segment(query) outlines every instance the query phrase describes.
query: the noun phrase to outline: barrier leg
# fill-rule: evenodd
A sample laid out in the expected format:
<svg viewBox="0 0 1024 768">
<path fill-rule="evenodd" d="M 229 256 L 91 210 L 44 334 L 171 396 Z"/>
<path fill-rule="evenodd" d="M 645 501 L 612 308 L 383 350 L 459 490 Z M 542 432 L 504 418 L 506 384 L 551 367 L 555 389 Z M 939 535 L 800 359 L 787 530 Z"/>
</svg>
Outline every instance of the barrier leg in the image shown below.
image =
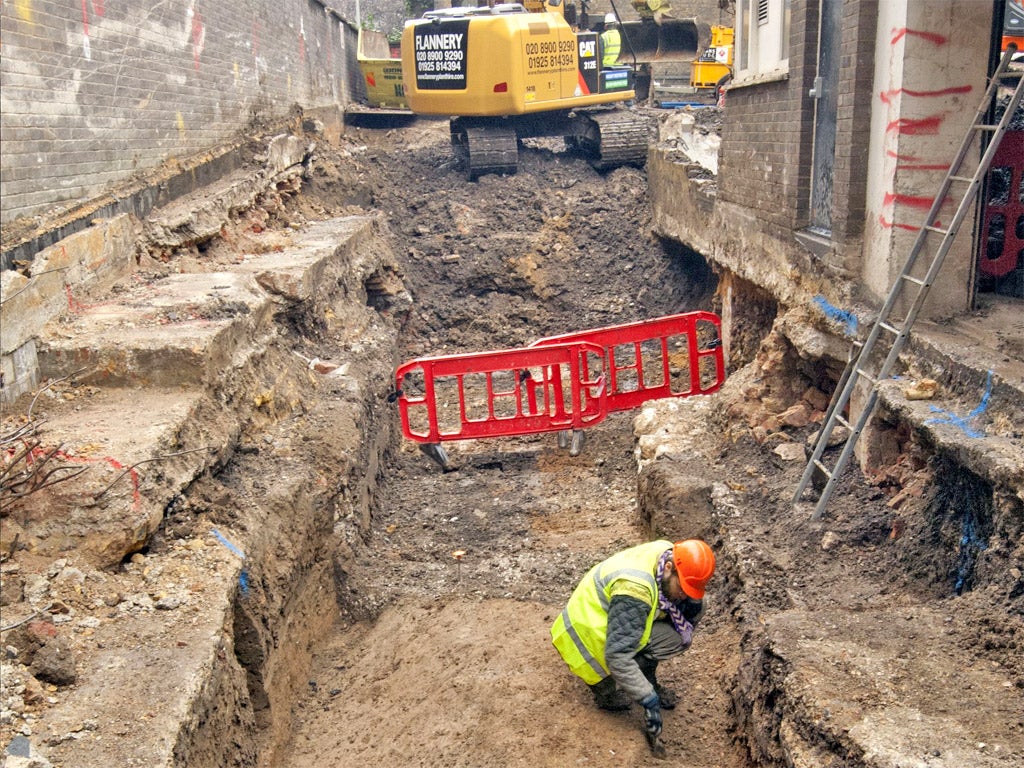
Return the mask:
<svg viewBox="0 0 1024 768">
<path fill-rule="evenodd" d="M 450 463 L 444 448 L 438 443 L 424 443 L 419 445 L 421 451 L 440 465 L 443 471 L 447 472 L 453 469 Z"/>
<path fill-rule="evenodd" d="M 570 456 L 574 457 L 579 455 L 585 442 L 585 432 L 582 430 L 573 430 L 572 432 L 569 452 Z"/>
</svg>

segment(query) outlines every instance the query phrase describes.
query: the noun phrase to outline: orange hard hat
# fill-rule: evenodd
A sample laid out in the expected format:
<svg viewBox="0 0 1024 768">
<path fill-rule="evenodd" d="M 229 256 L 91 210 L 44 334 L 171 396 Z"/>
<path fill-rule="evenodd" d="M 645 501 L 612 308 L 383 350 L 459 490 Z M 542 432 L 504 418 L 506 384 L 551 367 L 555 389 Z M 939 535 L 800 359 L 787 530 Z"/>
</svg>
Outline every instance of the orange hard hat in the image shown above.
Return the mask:
<svg viewBox="0 0 1024 768">
<path fill-rule="evenodd" d="M 716 563 L 714 554 L 708 544 L 698 539 L 688 539 L 674 544 L 673 551 L 673 559 L 682 590 L 688 596 L 696 600 L 703 599 L 706 586 L 714 572 Z"/>
</svg>

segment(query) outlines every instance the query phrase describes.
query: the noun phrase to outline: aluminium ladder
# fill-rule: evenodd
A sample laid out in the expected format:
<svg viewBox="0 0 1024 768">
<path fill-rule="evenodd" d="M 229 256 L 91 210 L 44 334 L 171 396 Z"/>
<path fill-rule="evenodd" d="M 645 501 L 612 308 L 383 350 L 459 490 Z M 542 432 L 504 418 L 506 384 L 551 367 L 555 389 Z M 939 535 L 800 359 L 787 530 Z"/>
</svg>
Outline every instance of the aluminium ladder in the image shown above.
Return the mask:
<svg viewBox="0 0 1024 768">
<path fill-rule="evenodd" d="M 794 496 L 793 503 L 798 503 L 817 470 L 828 479 L 818 499 L 812 519 L 821 518 L 839 477 L 853 452 L 857 440 L 874 411 L 878 397 L 878 383 L 888 377 L 908 339 L 910 331 L 964 219 L 975 199 L 1001 140 L 1021 101 L 1024 82 L 1020 72 L 1009 71 L 1008 66 L 1017 47 L 1010 44 L 991 80 L 973 121 L 944 179 L 900 273 L 895 281 L 864 342 L 854 341 L 848 362 L 829 407 L 825 420 Z M 1014 77 L 1018 78 L 1007 108 L 998 124 L 984 124 L 1000 84 Z M 937 217 L 953 183 L 966 184 L 966 189 L 951 221 L 945 229 L 938 225 Z M 846 427 L 850 433 L 832 470 L 825 465 L 822 457 L 837 423 Z M 867 399 L 856 421 L 851 424 L 843 415 L 852 394 L 862 378 L 872 383 Z M 972 176 L 957 175 L 977 137 L 990 135 L 990 142 Z M 925 249 L 929 236 L 942 237 L 923 279 L 912 276 L 911 272 L 918 257 Z M 892 337 L 890 350 L 877 373 L 871 374 L 868 368 L 876 345 L 884 332 Z M 905 291 L 912 291 L 916 285 L 917 293 L 902 323 L 889 318 Z"/>
</svg>

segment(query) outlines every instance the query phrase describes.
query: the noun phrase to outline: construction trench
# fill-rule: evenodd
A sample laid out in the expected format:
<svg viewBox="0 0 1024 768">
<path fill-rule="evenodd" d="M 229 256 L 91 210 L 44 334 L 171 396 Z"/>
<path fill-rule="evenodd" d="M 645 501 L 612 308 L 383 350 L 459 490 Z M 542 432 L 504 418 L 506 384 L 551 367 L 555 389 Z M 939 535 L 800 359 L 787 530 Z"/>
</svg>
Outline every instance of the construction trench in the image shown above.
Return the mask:
<svg viewBox="0 0 1024 768">
<path fill-rule="evenodd" d="M 519 174 L 467 183 L 451 165 L 446 123 L 420 120 L 395 128 L 341 128 L 306 118 L 286 137 L 254 142 L 259 161 L 135 223 L 126 216 L 82 237 L 104 245 L 38 335 L 41 387 L 4 411 L 4 434 L 29 427 L 43 446 L 61 445 L 50 464 L 89 470 L 5 503 L 2 544 L 4 683 L 0 730 L 7 766 L 454 766 L 677 765 L 692 768 L 1024 765 L 1022 609 L 1019 397 L 997 385 L 984 416 L 1002 451 L 979 476 L 978 444 L 955 433 L 923 440 L 919 413 L 886 408 L 872 444 L 873 475 L 850 469 L 820 520 L 791 497 L 844 362 L 839 354 L 808 355 L 775 302 L 751 286 L 729 283 L 746 298 L 743 320 L 734 327 L 727 381 L 715 395 L 654 401 L 593 426 L 575 457 L 551 433 L 448 444 L 448 472 L 399 432 L 393 371 L 412 358 L 527 346 L 542 337 L 717 307 L 724 281 L 699 254 L 651 233 L 646 173 L 631 167 L 601 175 L 560 147 L 538 141 L 523 149 Z M 705 537 L 719 556 L 707 610 L 690 652 L 658 669 L 661 682 L 681 693 L 680 706 L 665 714 L 666 760 L 653 761 L 641 731 L 641 712 L 600 712 L 551 647 L 547 629 L 580 577 L 596 560 L 652 537 Z M 976 402 L 940 400 L 948 414 L 968 413 Z M 5 301 L 25 286 L 4 283 Z M 118 266 L 117 242 L 132 255 Z"/>
</svg>

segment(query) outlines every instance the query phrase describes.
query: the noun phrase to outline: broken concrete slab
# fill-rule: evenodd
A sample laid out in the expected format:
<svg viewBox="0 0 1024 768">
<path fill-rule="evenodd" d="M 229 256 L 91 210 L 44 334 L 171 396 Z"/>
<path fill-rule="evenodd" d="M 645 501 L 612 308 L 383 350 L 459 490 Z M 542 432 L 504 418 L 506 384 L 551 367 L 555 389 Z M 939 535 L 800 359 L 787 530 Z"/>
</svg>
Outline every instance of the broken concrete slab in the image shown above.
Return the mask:
<svg viewBox="0 0 1024 768">
<path fill-rule="evenodd" d="M 344 275 L 358 288 L 369 273 L 364 266 L 376 262 L 366 251 L 366 246 L 375 242 L 379 248 L 380 219 L 370 216 L 344 216 L 312 224 L 295 237 L 290 247 L 274 252 L 245 256 L 232 271 L 241 274 L 252 274 L 263 289 L 290 302 L 315 302 L 317 296 L 329 292 L 332 280 Z"/>
<path fill-rule="evenodd" d="M 174 274 L 144 282 L 127 282 L 114 300 L 75 308 L 40 332 L 39 364 L 42 377 L 61 377 L 77 371 L 80 380 L 112 386 L 220 386 L 230 374 L 263 346 L 262 335 L 273 332 L 273 314 L 283 309 L 282 303 L 306 303 L 313 314 L 326 312 L 342 285 L 341 295 L 366 298 L 365 282 L 382 268 L 373 250 L 380 248 L 380 223 L 375 217 L 354 216 L 320 222 L 295 235 L 290 246 L 280 251 L 246 256 L 229 271 Z"/>
<path fill-rule="evenodd" d="M 269 331 L 274 303 L 250 276 L 225 272 L 171 275 L 151 281 L 131 284 L 112 301 L 82 307 L 45 327 L 39 336 L 40 373 L 45 377 L 58 378 L 79 370 L 81 380 L 115 386 L 144 384 L 161 387 L 213 385 L 223 376 L 240 365 L 258 347 L 259 337 Z"/>
<path fill-rule="evenodd" d="M 981 660 L 963 656 L 944 616 L 923 606 L 911 605 L 875 610 L 859 604 L 854 611 L 830 610 L 826 621 L 819 611 L 797 609 L 777 614 L 766 622 L 764 656 L 755 666 L 760 680 L 751 694 L 775 700 L 767 720 L 758 724 L 763 730 L 748 733 L 758 741 L 763 759 L 780 749 L 798 754 L 827 746 L 828 752 L 856 756 L 856 765 L 889 768 L 907 765 L 908 757 L 916 756 L 919 766 L 1010 768 L 1024 752 L 1024 733 L 1020 695 L 999 671 Z M 962 713 L 976 710 L 998 715 L 991 718 L 964 718 Z M 926 693 L 947 690 L 950 696 L 936 699 Z M 986 724 L 1001 723 L 995 731 Z"/>
<path fill-rule="evenodd" d="M 249 168 L 238 169 L 215 180 L 204 187 L 152 212 L 144 222 L 145 238 L 151 250 L 172 250 L 183 246 L 204 243 L 219 235 L 224 223 L 242 211 L 250 209 L 267 188 L 296 177 L 302 172 L 301 164 L 313 146 L 294 135 L 278 135 L 270 140 L 266 153 L 256 157 L 265 166 L 256 172 Z"/>
<path fill-rule="evenodd" d="M 50 383 L 29 406 L 42 446 L 57 449 L 56 459 L 89 472 L 30 496 L 31 504 L 5 510 L 4 533 L 17 529 L 9 547 L 36 563 L 52 562 L 44 576 L 33 572 L 15 613 L 43 612 L 74 649 L 77 679 L 51 697 L 33 730 L 32 744 L 56 764 L 101 768 L 127 753 L 144 765 L 255 763 L 263 739 L 281 741 L 291 724 L 289 703 L 306 680 L 288 678 L 297 653 L 307 653 L 310 623 L 333 621 L 334 613 L 322 600 L 331 590 L 333 562 L 320 549 L 332 533 L 357 539 L 368 529 L 371 501 L 391 435 L 386 402 L 397 330 L 385 311 L 408 303 L 378 217 L 366 216 L 319 224 L 294 234 L 292 248 L 244 259 L 236 271 L 170 275 L 143 285 L 132 281 L 112 297 L 47 328 L 48 352 L 65 349 L 71 371 L 76 357 L 110 364 L 88 385 L 75 377 Z M 322 344 L 344 374 L 326 376 L 306 363 L 315 343 Z M 278 321 L 316 329 L 316 339 L 293 334 L 286 345 Z M 315 455 L 327 452 L 343 473 L 326 477 Z M 78 581 L 59 576 L 72 554 Z M 179 507 L 188 508 L 200 520 L 180 526 Z M 233 480 L 223 468 L 255 464 Z M 309 441 L 312 421 L 326 439 Z M 126 719 L 125 698 L 140 706 Z M 71 603 L 84 613 L 58 614 Z M 175 386 L 156 387 L 153 380 L 170 380 Z M 326 389 L 330 396 L 311 398 L 310 393 Z M 146 386 L 112 386 L 137 380 Z"/>
<path fill-rule="evenodd" d="M 306 637 L 312 623 L 334 621 L 333 605 L 323 603 L 333 572 L 331 559 L 319 556 L 319 547 L 332 531 L 357 537 L 368 521 L 374 484 L 379 481 L 382 456 L 391 434 L 373 412 L 383 401 L 393 336 L 364 355 L 361 395 L 345 398 L 346 384 L 337 378 L 308 378 L 317 387 L 330 387 L 339 397 L 318 399 L 294 418 L 278 420 L 264 431 L 239 439 L 236 469 L 252 461 L 252 471 L 238 470 L 233 482 L 204 475 L 190 491 L 194 499 L 216 497 L 221 523 L 203 519 L 197 535 L 170 541 L 169 545 L 134 558 L 104 577 L 89 573 L 82 597 L 89 600 L 114 592 L 119 596 L 109 618 L 93 624 L 83 649 L 78 683 L 64 692 L 35 729 L 50 759 L 87 768 L 104 768 L 127 748 L 148 766 L 223 765 L 233 761 L 254 764 L 262 739 L 278 739 L 292 725 L 290 703 L 307 678 L 288 678 L 288 665 L 310 651 L 308 643 L 292 636 Z M 322 477 L 319 461 L 310 460 L 309 451 L 328 451 L 350 457 L 341 476 Z M 304 438 L 309 422 L 319 423 L 331 439 L 313 447 Z M 124 699 L 145 703 L 138 718 L 124 718 Z M 82 711 L 91 712 L 89 728 L 82 728 Z M 265 466 L 272 455 L 273 475 L 257 469 Z M 300 602 L 305 620 L 293 620 Z M 272 619 L 283 614 L 293 618 L 284 624 Z M 295 365 L 296 375 L 307 378 L 303 366 Z M 54 583 L 52 597 L 61 597 Z"/>
<path fill-rule="evenodd" d="M 310 142 L 293 134 L 279 134 L 271 139 L 269 143 L 266 158 L 266 168 L 271 178 L 278 178 L 282 175 L 291 172 L 297 172 L 297 167 L 315 150 L 315 142 Z"/>
<path fill-rule="evenodd" d="M 121 287 L 113 300 L 81 308 L 47 325 L 40 336 L 40 367 L 46 377 L 68 380 L 63 386 L 48 387 L 36 401 L 34 417 L 45 419 L 39 450 L 57 450 L 55 457 L 69 466 L 89 468 L 76 482 L 51 487 L 53 515 L 41 515 L 25 533 L 25 543 L 50 556 L 74 544 L 100 567 L 110 567 L 144 546 L 162 522 L 165 505 L 202 473 L 228 459 L 250 420 L 271 423 L 301 410 L 301 390 L 314 375 L 300 357 L 274 346 L 278 335 L 276 320 L 297 306 L 310 315 L 338 317 L 341 336 L 350 337 L 363 358 L 368 350 L 392 340 L 377 328 L 377 313 L 368 305 L 366 285 L 381 282 L 375 276 L 394 272 L 377 217 L 363 216 L 323 222 L 295 235 L 293 249 L 246 258 L 235 271 L 174 274 L 143 283 L 133 280 Z M 336 384 L 350 389 L 368 370 L 361 362 Z M 277 289 L 268 294 L 259 281 Z M 363 396 L 358 386 L 351 399 Z"/>
<path fill-rule="evenodd" d="M 134 263 L 136 228 L 130 216 L 122 215 L 109 220 L 96 222 L 89 228 L 66 238 L 59 243 L 43 250 L 34 259 L 28 276 L 12 271 L 2 272 L 2 288 L 3 302 L 0 306 L 0 353 L 6 357 L 35 337 L 39 328 L 75 303 L 83 301 L 90 293 L 104 291 L 133 269 Z"/>
<path fill-rule="evenodd" d="M 163 557 L 144 558 L 144 567 L 162 572 L 151 583 L 161 590 L 174 584 L 184 598 L 175 609 L 157 611 L 146 593 L 126 593 L 110 613 L 117 618 L 102 619 L 92 628 L 87 648 L 78 653 L 89 663 L 81 663 L 79 680 L 61 696 L 60 704 L 51 709 L 35 735 L 45 745 L 48 758 L 58 764 L 73 764 L 86 768 L 117 764 L 127 742 L 140 766 L 175 766 L 174 754 L 185 726 L 205 713 L 240 734 L 254 731 L 251 708 L 246 707 L 245 673 L 235 656 L 230 629 L 242 562 L 212 537 L 194 542 L 182 541 Z M 138 703 L 131 719 L 119 718 L 125 698 Z M 189 575 L 200 571 L 207 575 L 201 581 Z M 82 712 L 90 712 L 89 724 L 83 723 Z M 245 749 L 245 744 L 233 743 L 232 749 Z"/>
<path fill-rule="evenodd" d="M 223 454 L 238 428 L 227 417 L 214 418 L 205 404 L 203 392 L 147 388 L 138 390 L 92 389 L 87 396 L 70 399 L 63 393 L 50 390 L 36 403 L 33 417 L 43 419 L 37 434 L 42 452 L 56 451 L 52 464 L 86 470 L 73 480 L 46 489 L 49 503 L 26 524 L 15 511 L 10 522 L 23 528 L 22 545 L 43 556 L 54 556 L 74 545 L 98 567 L 110 567 L 143 547 L 162 519 L 166 502 Z"/>
</svg>

